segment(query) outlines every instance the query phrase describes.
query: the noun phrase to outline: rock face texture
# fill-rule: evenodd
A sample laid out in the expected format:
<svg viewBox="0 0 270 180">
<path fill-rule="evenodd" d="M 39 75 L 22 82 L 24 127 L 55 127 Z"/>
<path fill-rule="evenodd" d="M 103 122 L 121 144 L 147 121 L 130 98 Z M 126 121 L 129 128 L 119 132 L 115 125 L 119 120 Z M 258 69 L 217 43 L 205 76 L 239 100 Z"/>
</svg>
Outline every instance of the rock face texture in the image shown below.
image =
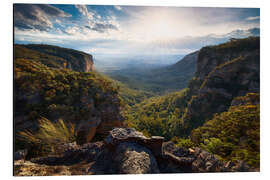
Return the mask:
<svg viewBox="0 0 270 180">
<path fill-rule="evenodd" d="M 255 52 L 259 53 L 260 43 L 260 38 L 258 37 L 252 37 L 250 38 L 235 40 L 228 42 L 220 45 L 203 47 L 199 52 L 197 62 L 197 69 L 195 75 L 199 79 L 203 80 L 207 77 L 209 73 L 215 69 L 216 67 L 232 60 L 241 56 L 245 57 L 251 55 Z"/>
<path fill-rule="evenodd" d="M 151 151 L 147 148 L 133 142 L 127 142 L 125 143 L 120 143 L 117 147 L 115 153 L 115 160 L 116 164 L 119 164 L 117 168 L 119 173 L 122 174 L 140 174 L 155 173 L 159 173 L 159 171 L 157 163 L 155 158 Z"/>
<path fill-rule="evenodd" d="M 214 113 L 218 113 L 226 111 L 230 106 L 234 97 L 243 96 L 247 93 L 259 93 L 260 83 L 259 77 L 260 77 L 260 38 L 248 38 L 246 39 L 236 40 L 216 46 L 205 47 L 200 50 L 197 62 L 197 70 L 195 78 L 199 85 L 196 89 L 197 89 L 188 105 L 187 111 L 183 117 L 184 121 L 189 123 L 189 130 L 202 125 L 206 120 L 211 118 Z"/>
<path fill-rule="evenodd" d="M 89 115 L 89 119 L 85 119 L 85 120 L 80 122 L 80 123 L 77 127 L 77 138 L 78 136 L 77 143 L 79 144 L 83 144 L 87 142 L 90 142 L 94 136 L 98 134 L 99 136 L 104 137 L 106 136 L 113 127 L 119 127 L 123 126 L 122 121 L 123 123 L 123 118 L 120 114 L 120 101 L 118 97 L 108 96 L 104 94 L 106 101 L 103 102 L 97 105 L 93 105 L 91 108 L 92 108 L 94 113 Z"/>
<path fill-rule="evenodd" d="M 163 137 L 154 137 L 148 138 L 142 135 L 141 133 L 129 128 L 116 128 L 109 132 L 111 133 L 103 141 L 92 143 L 88 143 L 81 146 L 73 143 L 67 144 L 63 147 L 64 152 L 61 155 L 36 158 L 24 163 L 21 161 L 15 161 L 15 176 L 31 175 L 30 169 L 36 168 L 40 174 L 33 174 L 36 175 L 67 175 L 106 174 L 134 174 L 157 173 L 177 173 L 192 172 L 196 173 L 209 172 L 240 172 L 257 171 L 248 166 L 243 161 L 236 164 L 229 162 L 224 163 L 215 158 L 213 155 L 199 148 L 188 149 L 180 147 L 176 147 L 173 142 L 163 142 Z"/>
<path fill-rule="evenodd" d="M 40 44 L 31 44 L 27 45 L 15 45 L 15 54 L 17 58 L 28 58 L 33 59 L 33 57 L 28 54 L 33 54 L 38 55 L 39 61 L 40 61 L 44 64 L 50 66 L 48 67 L 65 68 L 75 71 L 82 72 L 90 72 L 94 70 L 94 66 L 93 59 L 92 55 L 79 51 L 71 49 L 64 48 L 56 46 Z"/>
</svg>

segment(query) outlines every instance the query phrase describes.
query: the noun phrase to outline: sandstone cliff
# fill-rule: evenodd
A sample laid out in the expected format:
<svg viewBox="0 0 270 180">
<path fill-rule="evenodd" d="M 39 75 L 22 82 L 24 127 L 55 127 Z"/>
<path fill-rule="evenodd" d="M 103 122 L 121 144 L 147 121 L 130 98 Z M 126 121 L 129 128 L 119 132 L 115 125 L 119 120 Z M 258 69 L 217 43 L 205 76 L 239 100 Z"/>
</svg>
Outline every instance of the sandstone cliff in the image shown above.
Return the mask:
<svg viewBox="0 0 270 180">
<path fill-rule="evenodd" d="M 199 53 L 197 64 L 197 69 L 194 81 L 197 81 L 193 90 L 193 96 L 188 105 L 187 110 L 183 118 L 188 132 L 192 129 L 202 125 L 204 122 L 212 117 L 214 113 L 224 112 L 228 109 L 234 97 L 246 95 L 244 94 L 251 92 L 259 93 L 260 81 L 259 79 L 260 75 L 260 63 L 259 38 L 255 38 L 251 37 L 246 39 L 234 40 L 227 43 L 216 46 L 202 48 Z"/>
<path fill-rule="evenodd" d="M 56 46 L 40 44 L 30 44 L 28 45 L 15 45 L 14 52 L 15 50 L 15 58 L 22 58 L 34 60 L 38 61 L 50 67 L 59 68 L 66 68 L 74 71 L 83 72 L 90 72 L 94 70 L 94 66 L 93 59 L 92 55 L 79 51 L 71 49 L 64 48 Z"/>
</svg>

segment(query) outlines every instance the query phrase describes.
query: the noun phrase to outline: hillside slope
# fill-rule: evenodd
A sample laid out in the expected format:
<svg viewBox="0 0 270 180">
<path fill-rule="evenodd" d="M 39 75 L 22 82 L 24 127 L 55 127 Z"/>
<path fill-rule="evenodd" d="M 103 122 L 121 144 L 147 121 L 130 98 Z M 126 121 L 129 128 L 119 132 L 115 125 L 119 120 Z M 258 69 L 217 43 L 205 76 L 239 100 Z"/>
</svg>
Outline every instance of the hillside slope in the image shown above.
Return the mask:
<svg viewBox="0 0 270 180">
<path fill-rule="evenodd" d="M 186 87 L 190 79 L 194 76 L 196 69 L 196 63 L 198 55 L 198 52 L 194 52 L 185 56 L 185 57 L 175 64 L 159 68 L 146 68 L 142 67 L 138 69 L 125 69 L 108 73 L 107 74 L 111 77 L 125 84 L 132 89 L 142 90 L 154 93 L 158 95 L 162 95 L 162 94 L 180 90 Z"/>
<path fill-rule="evenodd" d="M 243 160 L 253 167 L 260 168 L 260 104 L 260 98 L 258 93 L 248 93 L 247 95 L 234 98 L 228 111 L 223 112 L 215 115 L 212 119 L 208 121 L 202 126 L 196 129 L 192 130 L 191 136 L 191 140 L 196 144 L 221 157 L 226 160 L 231 160 L 235 161 L 239 159 Z"/>
<path fill-rule="evenodd" d="M 178 130 L 179 128 L 179 124 L 181 124 L 181 117 L 185 112 L 185 108 L 190 98 L 190 92 L 187 88 L 180 91 L 167 94 L 168 95 L 153 97 L 145 100 L 140 103 L 133 106 L 124 113 L 127 120 L 126 122 L 128 126 L 136 129 L 143 132 L 147 135 L 157 136 L 158 135 L 165 137 L 166 140 L 170 140 L 173 136 L 181 136 L 182 132 Z"/>
</svg>

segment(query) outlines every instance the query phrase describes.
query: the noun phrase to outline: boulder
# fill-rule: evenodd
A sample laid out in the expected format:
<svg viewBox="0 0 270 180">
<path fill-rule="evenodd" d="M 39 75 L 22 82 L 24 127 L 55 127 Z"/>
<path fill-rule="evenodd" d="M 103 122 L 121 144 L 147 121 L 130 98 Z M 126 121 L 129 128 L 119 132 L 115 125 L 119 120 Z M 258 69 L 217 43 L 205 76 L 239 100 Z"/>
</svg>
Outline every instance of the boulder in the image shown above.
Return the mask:
<svg viewBox="0 0 270 180">
<path fill-rule="evenodd" d="M 123 174 L 142 174 L 155 173 L 159 173 L 159 171 L 157 163 L 155 158 L 151 151 L 145 147 L 133 142 L 125 142 L 118 145 L 115 152 L 115 159 L 114 157 L 115 162 L 118 166 L 118 173 Z"/>
<path fill-rule="evenodd" d="M 28 150 L 26 149 L 22 149 L 24 150 L 19 150 L 15 152 L 14 156 L 14 160 L 25 160 L 26 156 L 28 152 Z"/>
<path fill-rule="evenodd" d="M 120 143 L 127 142 L 135 142 L 142 145 L 147 147 L 149 149 L 155 154 L 153 155 L 161 155 L 162 151 L 162 145 L 164 138 L 159 136 L 153 136 L 149 138 L 144 136 L 141 132 L 139 132 L 132 128 L 114 128 L 114 129 L 110 131 L 109 135 L 104 139 L 104 142 L 108 147 L 113 148 L 120 144 Z"/>
<path fill-rule="evenodd" d="M 218 172 L 223 171 L 224 164 L 218 160 L 218 159 L 214 157 L 214 155 L 204 150 L 202 150 L 198 148 L 197 147 L 194 151 L 196 152 L 194 154 L 196 159 L 192 164 L 192 171 L 195 172 Z"/>
</svg>

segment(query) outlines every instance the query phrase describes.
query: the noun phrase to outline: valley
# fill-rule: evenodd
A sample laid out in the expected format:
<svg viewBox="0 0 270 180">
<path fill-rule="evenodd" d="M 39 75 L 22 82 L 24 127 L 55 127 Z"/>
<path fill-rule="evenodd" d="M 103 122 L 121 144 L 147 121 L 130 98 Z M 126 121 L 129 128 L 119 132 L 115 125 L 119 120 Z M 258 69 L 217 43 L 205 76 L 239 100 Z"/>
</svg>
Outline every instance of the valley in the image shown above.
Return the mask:
<svg viewBox="0 0 270 180">
<path fill-rule="evenodd" d="M 148 65 L 137 62 L 132 58 L 116 67 L 115 63 L 102 65 L 102 61 L 89 54 L 80 51 L 47 45 L 15 45 L 14 70 L 14 78 L 15 92 L 14 96 L 15 150 L 28 149 L 27 160 L 43 157 L 54 154 L 66 156 L 65 152 L 57 150 L 64 145 L 76 142 L 73 151 L 82 151 L 82 147 L 88 144 L 96 150 L 104 152 L 104 158 L 110 156 L 110 149 L 106 139 L 115 128 L 122 127 L 128 136 L 129 128 L 142 133 L 138 138 L 149 138 L 146 143 L 140 145 L 151 148 L 155 147 L 151 142 L 157 143 L 159 148 L 165 141 L 172 143 L 175 148 L 191 149 L 189 153 L 175 158 L 189 158 L 189 164 L 183 170 L 183 166 L 172 164 L 176 169 L 163 169 L 148 171 L 152 173 L 161 172 L 189 172 L 234 171 L 231 167 L 226 169 L 223 163 L 230 162 L 237 166 L 241 163 L 246 171 L 258 171 L 260 167 L 259 132 L 260 118 L 259 113 L 260 91 L 260 37 L 250 37 L 241 39 L 234 39 L 222 44 L 204 47 L 192 53 L 185 55 L 170 56 L 165 63 L 166 56 L 162 56 L 157 62 L 150 59 Z M 199 156 L 189 154 L 194 149 L 200 153 L 205 152 L 215 155 L 214 162 L 220 162 L 220 166 L 211 165 L 212 169 L 196 165 L 199 161 Z M 169 161 L 164 154 L 154 155 L 161 167 Z M 100 174 L 105 173 L 94 168 L 89 173 Z M 113 143 L 113 147 L 125 150 L 125 146 L 121 147 Z M 95 154 L 93 156 L 92 162 L 99 162 Z M 128 137 L 126 143 L 133 143 L 133 139 Z M 33 163 L 43 162 L 43 160 L 32 160 Z M 161 136 L 162 142 L 153 137 Z M 112 169 L 112 173 L 118 173 L 118 170 Z M 133 145 L 125 144 L 136 149 Z M 80 157 L 75 164 L 80 161 Z"/>
</svg>

